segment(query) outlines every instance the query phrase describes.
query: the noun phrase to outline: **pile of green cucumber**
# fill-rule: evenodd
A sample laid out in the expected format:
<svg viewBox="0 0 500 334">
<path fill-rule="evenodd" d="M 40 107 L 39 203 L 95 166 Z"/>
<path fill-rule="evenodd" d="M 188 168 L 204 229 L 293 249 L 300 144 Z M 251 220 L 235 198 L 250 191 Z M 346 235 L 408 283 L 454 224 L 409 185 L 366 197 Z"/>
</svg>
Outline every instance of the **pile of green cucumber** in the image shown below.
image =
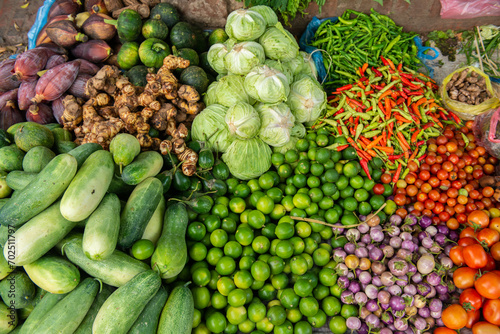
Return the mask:
<svg viewBox="0 0 500 334">
<path fill-rule="evenodd" d="M 205 212 L 214 204 L 209 196 L 193 195 L 194 191 L 203 189 L 179 171 L 179 163 L 174 157 L 164 156 L 155 151 L 142 151 L 136 137 L 125 133 L 117 135 L 111 143 L 109 151 L 94 142 L 76 146 L 72 141 L 72 133 L 56 124 L 41 125 L 33 122 L 17 123 L 0 134 L 0 243 L 4 257 L 0 255 L 0 333 L 142 333 L 191 333 L 193 321 L 193 297 L 188 283 L 174 280 L 187 263 L 187 250 L 185 237 L 190 211 Z M 135 244 L 145 240 L 155 245 L 147 258 L 139 258 L 131 251 Z M 179 196 L 191 197 L 189 201 L 169 200 L 173 191 Z"/>
</svg>

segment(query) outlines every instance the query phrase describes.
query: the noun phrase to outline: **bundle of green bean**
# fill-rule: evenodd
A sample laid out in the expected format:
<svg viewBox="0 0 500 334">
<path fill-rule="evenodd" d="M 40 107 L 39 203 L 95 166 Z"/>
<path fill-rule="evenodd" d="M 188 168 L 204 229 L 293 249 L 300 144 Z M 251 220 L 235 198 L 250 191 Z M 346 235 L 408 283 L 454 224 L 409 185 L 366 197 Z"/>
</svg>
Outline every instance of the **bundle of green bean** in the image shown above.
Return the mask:
<svg viewBox="0 0 500 334">
<path fill-rule="evenodd" d="M 326 91 L 332 91 L 337 87 L 342 86 L 359 77 L 355 71 L 366 62 L 371 66 L 376 67 L 381 66 L 380 56 L 390 59 L 395 63 L 403 63 L 406 67 L 416 69 L 421 65 L 417 55 L 417 48 L 413 40 L 417 34 L 404 32 L 402 27 L 397 26 L 391 18 L 378 13 L 372 9 L 370 15 L 351 10 L 347 10 L 336 22 L 325 20 L 318 28 L 310 45 L 319 49 L 325 50 L 330 55 L 324 55 L 324 64 L 329 76 L 324 84 Z"/>
</svg>

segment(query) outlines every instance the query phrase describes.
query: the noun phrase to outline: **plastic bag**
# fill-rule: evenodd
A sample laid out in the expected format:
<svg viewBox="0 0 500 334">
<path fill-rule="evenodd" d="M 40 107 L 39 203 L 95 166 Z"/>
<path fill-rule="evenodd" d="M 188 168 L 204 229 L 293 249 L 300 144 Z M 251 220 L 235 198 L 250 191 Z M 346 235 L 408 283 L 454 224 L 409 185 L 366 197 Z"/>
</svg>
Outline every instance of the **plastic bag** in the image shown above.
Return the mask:
<svg viewBox="0 0 500 334">
<path fill-rule="evenodd" d="M 496 93 L 492 86 L 489 76 L 485 74 L 477 68 L 470 66 L 458 69 L 447 76 L 443 81 L 440 88 L 440 94 L 446 107 L 458 115 L 461 119 L 468 120 L 473 120 L 477 116 L 489 110 L 497 107 L 500 105 L 500 101 L 496 94 Z M 477 105 L 472 105 L 451 99 L 448 95 L 446 88 L 447 84 L 452 78 L 455 73 L 459 73 L 467 69 L 468 69 L 470 73 L 475 72 L 485 79 L 486 83 L 486 88 L 492 96 L 491 98 Z"/>
<path fill-rule="evenodd" d="M 38 10 L 35 22 L 27 34 L 28 38 L 28 49 L 32 49 L 36 47 L 36 40 L 38 35 L 41 30 L 45 25 L 47 21 L 48 14 L 52 5 L 56 0 L 45 0 L 44 3 Z"/>
<path fill-rule="evenodd" d="M 331 17 L 319 20 L 315 15 L 307 26 L 306 29 L 300 38 L 299 43 L 300 48 L 310 54 L 316 66 L 318 74 L 318 80 L 321 84 L 327 76 L 327 73 L 324 65 L 324 61 L 323 56 L 321 52 L 315 50 L 319 49 L 309 45 L 313 40 L 316 32 L 320 25 L 324 22 L 328 20 L 334 23 L 338 21 L 338 17 Z"/>
<path fill-rule="evenodd" d="M 440 0 L 441 4 L 441 9 L 440 14 L 442 19 L 465 19 L 478 17 L 491 16 L 500 16 L 500 2 L 497 0 Z"/>
<path fill-rule="evenodd" d="M 482 146 L 492 155 L 497 158 L 500 158 L 500 128 L 499 124 L 500 116 L 500 108 L 496 109 L 493 109 L 487 112 L 483 113 L 475 118 L 473 126 L 473 132 L 476 139 L 477 144 Z"/>
<path fill-rule="evenodd" d="M 417 35 L 414 39 L 415 45 L 416 45 L 418 50 L 417 55 L 417 56 L 424 65 L 426 68 L 428 72 L 428 76 L 434 79 L 434 70 L 428 63 L 433 60 L 437 58 L 440 54 L 439 50 L 435 48 L 423 46 L 421 38 Z M 433 55 L 431 54 L 426 54 L 427 51 L 432 51 Z"/>
</svg>

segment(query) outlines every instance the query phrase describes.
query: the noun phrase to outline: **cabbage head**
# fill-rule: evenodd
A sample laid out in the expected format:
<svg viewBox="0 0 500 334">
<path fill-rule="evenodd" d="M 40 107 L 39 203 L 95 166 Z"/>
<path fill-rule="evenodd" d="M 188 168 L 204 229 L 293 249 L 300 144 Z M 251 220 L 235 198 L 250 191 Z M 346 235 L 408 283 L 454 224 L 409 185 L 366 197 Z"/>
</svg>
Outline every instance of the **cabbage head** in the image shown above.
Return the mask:
<svg viewBox="0 0 500 334">
<path fill-rule="evenodd" d="M 225 122 L 225 115 L 228 108 L 218 104 L 213 104 L 206 107 L 200 114 L 196 116 L 192 124 L 191 132 L 193 140 L 203 141 L 206 143 L 207 147 L 214 151 L 225 152 L 233 140 L 226 123 Z"/>
<path fill-rule="evenodd" d="M 286 102 L 289 106 L 297 121 L 302 123 L 316 120 L 324 109 L 327 101 L 326 94 L 321 85 L 317 81 L 317 80 L 308 75 L 302 74 L 297 77 L 295 82 L 290 87 L 290 93 Z"/>
<path fill-rule="evenodd" d="M 298 57 L 295 57 L 285 62 L 283 62 L 283 66 L 289 69 L 293 76 L 299 75 L 302 72 L 304 68 L 304 64 L 303 57 L 299 55 L 296 56 Z M 290 81 L 293 82 L 293 81 L 294 80 Z"/>
<path fill-rule="evenodd" d="M 207 106 L 217 103 L 216 93 L 216 89 L 218 85 L 218 81 L 214 81 L 208 86 L 207 90 L 204 95 L 203 99 L 204 104 Z"/>
<path fill-rule="evenodd" d="M 260 13 L 253 11 L 245 9 L 240 9 L 232 12 L 228 15 L 225 27 L 225 31 L 229 37 L 241 41 L 249 41 L 258 39 L 264 32 L 266 27 L 266 22 Z"/>
<path fill-rule="evenodd" d="M 298 56 L 299 51 L 299 47 L 295 39 L 291 33 L 284 29 L 282 25 L 279 22 L 273 27 L 268 28 L 260 38 L 259 43 L 263 46 L 266 56 L 271 59 L 278 60 L 286 61 L 294 58 Z"/>
<path fill-rule="evenodd" d="M 255 136 L 255 138 L 244 140 L 235 139 L 233 142 L 222 156 L 222 160 L 226 163 L 232 175 L 241 180 L 249 180 L 258 177 L 267 171 L 271 166 L 271 158 L 272 152 L 270 147 L 259 138 Z"/>
<path fill-rule="evenodd" d="M 250 99 L 245 91 L 245 87 L 243 85 L 243 77 L 238 75 L 234 75 L 230 74 L 223 77 L 219 79 L 217 86 L 215 90 L 215 98 L 218 104 L 221 104 L 229 108 L 239 102 L 244 102 L 251 103 Z"/>
<path fill-rule="evenodd" d="M 286 100 L 290 89 L 288 80 L 284 74 L 276 70 L 265 65 L 261 65 L 253 68 L 246 76 L 244 80 L 244 84 L 245 90 L 249 96 L 260 102 L 267 103 L 278 103 Z"/>
<path fill-rule="evenodd" d="M 306 136 L 306 132 L 307 132 L 305 127 L 302 123 L 298 122 L 295 122 L 294 126 L 291 129 L 291 136 L 294 136 L 299 138 L 303 138 Z"/>
<path fill-rule="evenodd" d="M 288 66 L 284 65 L 287 64 L 278 60 L 266 59 L 264 63 L 266 65 L 269 67 L 274 69 L 284 74 L 286 77 L 289 83 L 293 83 L 293 74 L 291 70 Z"/>
<path fill-rule="evenodd" d="M 303 67 L 301 73 L 310 75 L 311 76 L 316 79 L 317 79 L 317 71 L 316 66 L 312 58 L 311 54 L 308 53 L 300 50 L 299 55 L 303 57 L 302 58 L 304 62 Z"/>
<path fill-rule="evenodd" d="M 207 55 L 207 59 L 210 65 L 217 73 L 222 74 L 227 74 L 227 70 L 225 67 L 224 62 L 224 58 L 228 52 L 229 50 L 226 46 L 225 44 L 220 43 L 216 43 L 211 46 L 209 50 Z"/>
<path fill-rule="evenodd" d="M 276 14 L 273 9 L 268 6 L 262 5 L 258 5 L 250 8 L 248 10 L 257 12 L 262 15 L 266 23 L 267 27 L 273 26 L 278 23 L 278 18 Z"/>
<path fill-rule="evenodd" d="M 229 132 L 235 137 L 241 139 L 249 139 L 255 137 L 258 133 L 261 125 L 261 121 L 259 115 L 252 105 L 245 102 L 239 102 L 228 109 L 225 116 L 225 121 L 229 129 Z"/>
<path fill-rule="evenodd" d="M 283 146 L 290 140 L 290 131 L 294 124 L 295 118 L 291 112 L 289 107 L 284 103 L 275 104 L 269 105 L 271 104 L 257 103 L 254 109 L 259 113 L 261 120 L 261 127 L 259 131 L 259 137 L 267 144 L 271 146 Z"/>
<path fill-rule="evenodd" d="M 288 151 L 297 149 L 296 148 L 296 144 L 299 139 L 298 137 L 292 136 L 291 136 L 289 141 L 284 145 L 279 147 L 273 147 L 273 152 L 285 154 Z M 291 165 L 294 168 L 296 163 L 295 163 Z"/>
<path fill-rule="evenodd" d="M 257 65 L 264 63 L 264 60 L 266 60 L 266 55 L 264 54 L 264 50 L 260 44 L 255 42 L 242 42 L 233 46 L 233 48 L 228 52 L 224 58 L 224 65 L 227 70 L 232 74 L 246 75 L 251 69 Z"/>
</svg>

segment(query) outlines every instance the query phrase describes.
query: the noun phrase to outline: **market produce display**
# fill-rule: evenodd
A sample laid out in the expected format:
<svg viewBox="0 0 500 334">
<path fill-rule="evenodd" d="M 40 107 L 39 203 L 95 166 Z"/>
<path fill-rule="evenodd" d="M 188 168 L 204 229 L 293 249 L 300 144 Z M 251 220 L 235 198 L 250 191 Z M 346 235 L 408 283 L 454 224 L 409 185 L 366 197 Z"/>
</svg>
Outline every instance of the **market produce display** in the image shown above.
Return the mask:
<svg viewBox="0 0 500 334">
<path fill-rule="evenodd" d="M 464 119 L 448 100 L 478 108 L 472 114 L 494 120 L 498 98 L 487 74 L 474 67 L 459 69 L 440 84 L 419 71 L 414 38 L 385 15 L 347 10 L 335 23 L 327 19 L 318 29 L 313 45 L 322 49 L 330 79 L 320 84 L 311 54 L 301 51 L 295 37 L 285 29 L 287 21 L 311 1 L 258 4 L 229 13 L 225 27 L 208 32 L 183 20 L 174 5 L 152 1 L 89 1 L 57 0 L 50 11 L 48 23 L 38 36 L 40 45 L 0 64 L 0 285 L 0 333 L 168 333 L 177 334 L 244 333 L 311 334 L 320 330 L 338 334 L 451 334 L 468 327 L 475 334 L 500 334 L 500 176 L 496 176 L 500 157 L 484 140 L 481 131 L 496 133 L 495 125 Z"/>
</svg>

